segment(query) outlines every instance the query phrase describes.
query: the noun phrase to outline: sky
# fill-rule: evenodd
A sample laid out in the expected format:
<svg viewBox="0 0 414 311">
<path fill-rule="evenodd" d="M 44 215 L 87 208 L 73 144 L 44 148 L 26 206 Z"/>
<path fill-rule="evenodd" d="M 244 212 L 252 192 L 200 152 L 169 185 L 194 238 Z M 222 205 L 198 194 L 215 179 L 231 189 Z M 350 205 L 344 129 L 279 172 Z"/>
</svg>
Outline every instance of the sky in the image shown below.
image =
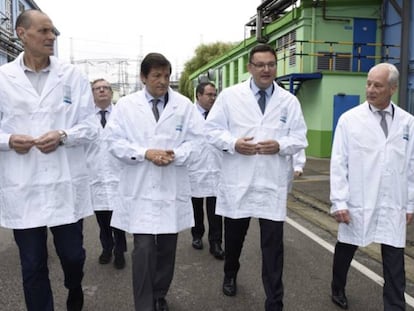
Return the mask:
<svg viewBox="0 0 414 311">
<path fill-rule="evenodd" d="M 182 71 L 184 63 L 193 57 L 197 45 L 218 42 L 240 42 L 247 36 L 249 28 L 244 26 L 256 13 L 257 7 L 261 4 L 261 0 L 210 0 L 205 2 L 194 0 L 165 0 L 161 1 L 123 0 L 112 1 L 104 0 L 34 0 L 40 9 L 49 16 L 60 33 L 58 40 L 58 54 L 60 58 L 68 61 L 72 58 L 76 61 L 95 59 L 140 59 L 150 52 L 159 52 L 166 56 L 172 64 L 173 71 Z"/>
</svg>

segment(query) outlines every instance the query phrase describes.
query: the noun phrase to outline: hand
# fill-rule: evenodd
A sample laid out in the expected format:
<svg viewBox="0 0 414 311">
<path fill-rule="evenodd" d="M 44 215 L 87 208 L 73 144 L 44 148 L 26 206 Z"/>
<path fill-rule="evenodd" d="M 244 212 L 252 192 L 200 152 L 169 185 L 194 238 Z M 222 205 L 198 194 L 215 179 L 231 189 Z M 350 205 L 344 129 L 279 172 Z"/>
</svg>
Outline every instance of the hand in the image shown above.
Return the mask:
<svg viewBox="0 0 414 311">
<path fill-rule="evenodd" d="M 15 150 L 16 152 L 20 154 L 24 154 L 28 153 L 31 148 L 35 145 L 35 141 L 34 138 L 28 135 L 24 135 L 12 134 L 9 140 L 9 144 L 10 148 Z"/>
<path fill-rule="evenodd" d="M 333 216 L 334 216 L 335 220 L 339 223 L 343 223 L 348 224 L 350 223 L 350 219 L 349 212 L 348 210 L 338 210 L 340 211 L 336 211 Z"/>
<path fill-rule="evenodd" d="M 235 146 L 235 150 L 239 153 L 245 155 L 254 155 L 258 152 L 256 150 L 257 148 L 257 144 L 249 142 L 253 140 L 253 137 L 245 137 L 243 138 L 239 138 L 236 142 Z"/>
<path fill-rule="evenodd" d="M 174 150 L 149 149 L 148 149 L 145 154 L 145 158 L 153 163 L 158 166 L 166 166 L 173 162 L 175 158 Z"/>
<path fill-rule="evenodd" d="M 50 131 L 42 135 L 36 139 L 35 140 L 35 144 L 38 149 L 43 153 L 49 153 L 54 151 L 58 148 L 61 138 L 59 131 L 55 130 L 54 131 Z"/>
<path fill-rule="evenodd" d="M 303 172 L 301 171 L 294 171 L 294 176 L 295 178 L 299 177 L 303 175 Z"/>
<path fill-rule="evenodd" d="M 280 148 L 279 144 L 277 141 L 273 140 L 267 140 L 265 141 L 259 142 L 258 141 L 256 150 L 258 154 L 275 154 L 279 152 Z"/>
<path fill-rule="evenodd" d="M 411 224 L 413 217 L 413 213 L 407 213 L 406 216 L 407 225 Z"/>
</svg>

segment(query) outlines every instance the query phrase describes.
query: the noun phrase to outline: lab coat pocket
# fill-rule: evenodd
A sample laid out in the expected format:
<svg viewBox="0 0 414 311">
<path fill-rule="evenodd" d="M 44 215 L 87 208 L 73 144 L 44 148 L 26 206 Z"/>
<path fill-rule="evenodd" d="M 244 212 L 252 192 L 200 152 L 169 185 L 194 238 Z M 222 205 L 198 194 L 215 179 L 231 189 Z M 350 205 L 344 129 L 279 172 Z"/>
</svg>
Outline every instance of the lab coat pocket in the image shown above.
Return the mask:
<svg viewBox="0 0 414 311">
<path fill-rule="evenodd" d="M 408 140 L 404 139 L 401 134 L 396 137 L 392 138 L 392 142 L 391 140 L 389 144 L 387 144 L 387 148 L 389 149 L 389 162 L 394 164 L 396 169 L 398 173 L 402 174 L 406 171 L 407 159 L 408 157 L 406 153 L 407 153 L 407 148 Z"/>
</svg>

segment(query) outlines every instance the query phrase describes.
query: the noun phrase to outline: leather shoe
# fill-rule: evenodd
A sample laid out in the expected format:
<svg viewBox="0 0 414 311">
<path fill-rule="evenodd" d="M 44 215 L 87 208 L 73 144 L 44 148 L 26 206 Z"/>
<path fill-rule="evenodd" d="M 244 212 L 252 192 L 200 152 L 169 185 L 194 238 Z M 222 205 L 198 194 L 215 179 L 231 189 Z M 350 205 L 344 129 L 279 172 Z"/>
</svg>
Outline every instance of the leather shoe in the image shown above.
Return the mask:
<svg viewBox="0 0 414 311">
<path fill-rule="evenodd" d="M 223 283 L 223 293 L 227 296 L 235 296 L 237 291 L 236 278 L 234 277 L 226 277 L 225 275 Z"/>
<path fill-rule="evenodd" d="M 121 251 L 121 253 L 115 253 L 114 263 L 114 267 L 119 270 L 124 268 L 125 266 L 125 260 L 124 255 Z"/>
<path fill-rule="evenodd" d="M 99 257 L 99 263 L 102 264 L 107 264 L 111 261 L 112 253 L 104 250 Z"/>
<path fill-rule="evenodd" d="M 222 248 L 220 243 L 216 242 L 214 242 L 210 244 L 210 252 L 216 259 L 223 260 L 225 256 L 225 253 Z"/>
<path fill-rule="evenodd" d="M 344 291 L 334 291 L 333 289 L 332 293 L 332 297 L 331 295 L 332 302 L 339 306 L 342 309 L 348 309 L 348 303 L 347 298 Z"/>
<path fill-rule="evenodd" d="M 84 301 L 84 297 L 82 287 L 80 287 L 73 289 L 69 289 L 69 292 L 67 300 L 67 310 L 70 311 L 81 311 L 83 307 Z"/>
<path fill-rule="evenodd" d="M 157 311 L 169 311 L 168 305 L 166 300 L 164 299 L 166 298 L 156 298 L 154 301 L 154 310 Z"/>
<path fill-rule="evenodd" d="M 201 238 L 193 238 L 192 245 L 193 248 L 199 250 L 203 249 L 203 243 Z"/>
</svg>

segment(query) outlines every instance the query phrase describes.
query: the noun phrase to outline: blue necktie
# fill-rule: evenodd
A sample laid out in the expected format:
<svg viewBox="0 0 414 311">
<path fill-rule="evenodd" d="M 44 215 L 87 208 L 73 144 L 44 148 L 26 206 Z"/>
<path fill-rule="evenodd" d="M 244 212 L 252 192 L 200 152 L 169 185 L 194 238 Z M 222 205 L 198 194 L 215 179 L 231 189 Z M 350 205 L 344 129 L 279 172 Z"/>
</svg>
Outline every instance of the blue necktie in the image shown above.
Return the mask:
<svg viewBox="0 0 414 311">
<path fill-rule="evenodd" d="M 266 100 L 266 92 L 264 90 L 260 90 L 258 93 L 260 94 L 260 99 L 259 97 L 258 103 L 263 114 L 264 114 L 265 110 Z"/>
<path fill-rule="evenodd" d="M 103 128 L 105 127 L 107 121 L 106 120 L 106 110 L 100 110 L 99 112 L 101 116 L 101 121 L 100 121 Z"/>
</svg>

